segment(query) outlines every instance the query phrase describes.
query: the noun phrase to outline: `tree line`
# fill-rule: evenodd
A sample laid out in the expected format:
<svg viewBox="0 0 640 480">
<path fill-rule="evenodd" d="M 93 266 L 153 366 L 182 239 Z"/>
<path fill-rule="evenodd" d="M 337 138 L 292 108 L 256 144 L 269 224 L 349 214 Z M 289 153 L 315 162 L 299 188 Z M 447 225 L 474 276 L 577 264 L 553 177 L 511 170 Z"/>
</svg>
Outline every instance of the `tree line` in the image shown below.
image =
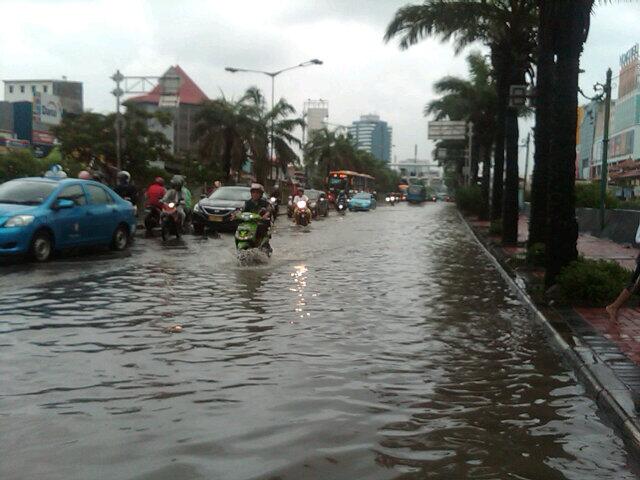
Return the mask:
<svg viewBox="0 0 640 480">
<path fill-rule="evenodd" d="M 512 245 L 518 242 L 518 193 L 519 187 L 518 156 L 519 140 L 518 117 L 528 113 L 526 109 L 511 107 L 509 102 L 510 86 L 527 84 L 533 88 L 535 108 L 535 149 L 527 248 L 544 248 L 546 285 L 553 285 L 560 270 L 577 258 L 578 225 L 575 216 L 575 156 L 580 58 L 588 33 L 594 0 L 425 0 L 422 4 L 404 6 L 398 10 L 386 29 L 385 40 L 398 39 L 400 48 L 406 49 L 428 37 L 436 37 L 444 41 L 452 40 L 458 54 L 472 44 L 481 43 L 488 48 L 489 54 L 472 53 L 467 59 L 470 72 L 469 79 L 446 77 L 436 83 L 435 90 L 442 96 L 426 106 L 425 113 L 441 119 L 470 121 L 474 123 L 471 175 L 472 183 L 477 183 L 479 164 L 482 164 L 481 196 L 482 200 L 481 216 L 500 223 L 503 244 Z M 462 168 L 458 159 L 451 168 L 458 172 L 453 178 L 459 178 Z"/>
</svg>

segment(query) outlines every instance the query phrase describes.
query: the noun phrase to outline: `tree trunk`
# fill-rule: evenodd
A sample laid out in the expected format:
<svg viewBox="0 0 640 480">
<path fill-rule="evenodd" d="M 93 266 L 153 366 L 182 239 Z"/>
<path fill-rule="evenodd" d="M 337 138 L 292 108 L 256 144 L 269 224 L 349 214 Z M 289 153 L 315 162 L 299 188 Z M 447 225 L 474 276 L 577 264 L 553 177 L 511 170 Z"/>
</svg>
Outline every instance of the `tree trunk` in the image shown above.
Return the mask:
<svg viewBox="0 0 640 480">
<path fill-rule="evenodd" d="M 531 247 L 535 244 L 546 244 L 548 236 L 548 171 L 550 147 L 550 134 L 553 128 L 551 124 L 553 120 L 551 106 L 552 99 L 554 67 L 553 10 L 549 0 L 539 0 L 539 22 L 537 64 L 536 102 L 534 139 L 535 145 L 534 166 L 532 175 L 531 206 L 529 222 L 529 231 L 528 246 Z"/>
<path fill-rule="evenodd" d="M 232 135 L 225 133 L 224 139 L 223 156 L 223 171 L 225 178 L 225 184 L 229 184 L 231 176 L 232 151 L 233 147 L 233 139 Z"/>
<path fill-rule="evenodd" d="M 492 62 L 496 75 L 496 84 L 498 100 L 495 134 L 494 169 L 493 182 L 491 212 L 491 221 L 500 220 L 502 216 L 503 198 L 504 168 L 505 150 L 505 123 L 509 92 L 509 88 L 506 69 L 506 63 L 501 52 L 493 50 L 492 53 Z"/>
<path fill-rule="evenodd" d="M 470 175 L 470 185 L 477 185 L 478 181 L 479 166 L 480 158 L 480 152 L 479 150 L 480 146 L 478 136 L 477 134 L 474 134 L 472 138 L 472 150 L 471 154 Z"/>
<path fill-rule="evenodd" d="M 578 227 L 575 215 L 575 139 L 577 123 L 579 60 L 589 18 L 588 13 L 593 2 L 588 0 L 572 2 L 559 2 L 558 7 L 561 14 L 557 17 L 563 19 L 562 28 L 558 28 L 558 42 L 556 52 L 557 58 L 555 92 L 552 108 L 554 119 L 550 153 L 549 182 L 549 229 L 550 233 L 546 246 L 546 263 L 545 284 L 549 286 L 553 285 L 561 269 L 577 258 L 578 254 L 577 249 Z"/>
<path fill-rule="evenodd" d="M 482 205 L 480 217 L 481 220 L 486 220 L 490 218 L 490 191 L 491 169 L 492 142 L 486 142 L 481 143 L 480 152 L 482 160 L 482 182 L 481 186 L 482 196 Z"/>
<path fill-rule="evenodd" d="M 517 245 L 518 237 L 519 195 L 519 173 L 518 164 L 519 142 L 518 111 L 514 108 L 508 108 L 506 113 L 505 128 L 506 152 L 506 170 L 503 215 L 502 219 L 503 223 L 503 230 L 502 243 L 506 245 Z M 524 84 L 524 72 L 518 72 L 510 78 L 514 84 Z"/>
</svg>

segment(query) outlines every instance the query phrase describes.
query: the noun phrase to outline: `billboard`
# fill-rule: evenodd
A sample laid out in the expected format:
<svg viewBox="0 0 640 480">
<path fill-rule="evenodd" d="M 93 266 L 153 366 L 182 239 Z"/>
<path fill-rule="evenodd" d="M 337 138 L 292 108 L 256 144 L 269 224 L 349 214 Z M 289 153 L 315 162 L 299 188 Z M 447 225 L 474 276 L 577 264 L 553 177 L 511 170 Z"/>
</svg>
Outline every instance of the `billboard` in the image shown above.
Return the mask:
<svg viewBox="0 0 640 480">
<path fill-rule="evenodd" d="M 428 140 L 465 140 L 467 136 L 467 123 L 464 121 L 430 121 L 428 124 Z"/>
<path fill-rule="evenodd" d="M 620 64 L 621 68 L 619 76 L 618 87 L 618 99 L 634 91 L 638 86 L 638 69 L 640 65 L 639 60 L 639 53 L 640 49 L 638 43 L 620 57 Z"/>
<path fill-rule="evenodd" d="M 49 125 L 59 125 L 62 119 L 62 105 L 58 96 L 45 94 L 44 93 L 36 92 L 33 99 L 33 117 L 35 123 L 41 123 Z"/>
<path fill-rule="evenodd" d="M 54 145 L 55 138 L 50 132 L 37 130 L 33 130 L 32 135 L 32 143 L 36 144 L 47 145 Z"/>
</svg>

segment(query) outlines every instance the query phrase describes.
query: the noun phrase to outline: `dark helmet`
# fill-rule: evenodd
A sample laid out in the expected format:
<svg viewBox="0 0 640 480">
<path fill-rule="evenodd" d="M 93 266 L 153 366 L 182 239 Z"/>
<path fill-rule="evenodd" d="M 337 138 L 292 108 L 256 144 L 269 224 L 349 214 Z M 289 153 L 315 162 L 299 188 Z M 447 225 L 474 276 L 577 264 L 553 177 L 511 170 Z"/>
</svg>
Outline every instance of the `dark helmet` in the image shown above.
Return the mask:
<svg viewBox="0 0 640 480">
<path fill-rule="evenodd" d="M 184 180 L 182 176 L 178 175 L 174 175 L 171 180 L 171 184 L 172 188 L 176 189 L 180 189 L 182 188 L 184 184 Z"/>
</svg>

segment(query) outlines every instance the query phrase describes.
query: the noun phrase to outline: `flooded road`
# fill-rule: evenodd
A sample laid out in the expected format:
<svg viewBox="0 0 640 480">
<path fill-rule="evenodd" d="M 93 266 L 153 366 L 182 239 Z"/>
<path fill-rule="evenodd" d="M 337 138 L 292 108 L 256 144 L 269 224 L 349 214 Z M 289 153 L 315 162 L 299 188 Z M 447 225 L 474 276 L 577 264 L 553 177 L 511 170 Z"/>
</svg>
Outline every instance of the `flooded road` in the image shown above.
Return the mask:
<svg viewBox="0 0 640 480">
<path fill-rule="evenodd" d="M 130 256 L 114 259 L 108 255 L 64 258 L 43 266 L 0 266 L 0 375 L 3 380 L 0 392 L 1 479 L 468 479 L 632 479 L 637 469 L 610 427 L 599 418 L 595 406 L 535 324 L 464 229 L 453 206 L 435 203 L 416 208 L 405 204 L 314 222 L 308 232 L 291 227 L 283 217 L 273 240 L 274 256 L 267 265 L 240 268 L 234 257 L 232 236 L 202 241 L 188 236 L 184 243 L 164 248 L 158 239 L 138 239 Z M 181 334 L 164 331 L 173 324 L 183 325 Z"/>
</svg>

